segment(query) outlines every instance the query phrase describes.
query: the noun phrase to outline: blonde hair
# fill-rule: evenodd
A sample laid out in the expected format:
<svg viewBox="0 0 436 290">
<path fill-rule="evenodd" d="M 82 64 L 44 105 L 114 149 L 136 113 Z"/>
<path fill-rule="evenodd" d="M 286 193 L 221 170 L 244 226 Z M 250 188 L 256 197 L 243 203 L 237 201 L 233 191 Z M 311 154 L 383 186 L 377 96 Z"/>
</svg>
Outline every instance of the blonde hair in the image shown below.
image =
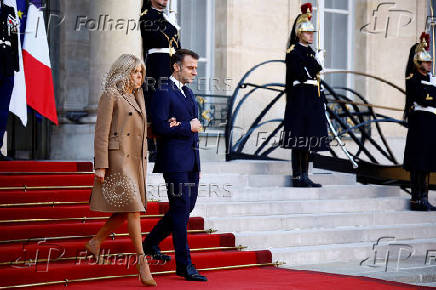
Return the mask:
<svg viewBox="0 0 436 290">
<path fill-rule="evenodd" d="M 143 61 L 139 58 L 132 54 L 122 54 L 112 65 L 109 71 L 106 76 L 103 87 L 103 91 L 113 90 L 117 90 L 124 94 L 132 86 L 131 81 L 131 74 L 135 69 L 139 65 L 141 65 L 142 71 L 142 82 L 144 82 L 145 78 L 146 69 Z"/>
</svg>

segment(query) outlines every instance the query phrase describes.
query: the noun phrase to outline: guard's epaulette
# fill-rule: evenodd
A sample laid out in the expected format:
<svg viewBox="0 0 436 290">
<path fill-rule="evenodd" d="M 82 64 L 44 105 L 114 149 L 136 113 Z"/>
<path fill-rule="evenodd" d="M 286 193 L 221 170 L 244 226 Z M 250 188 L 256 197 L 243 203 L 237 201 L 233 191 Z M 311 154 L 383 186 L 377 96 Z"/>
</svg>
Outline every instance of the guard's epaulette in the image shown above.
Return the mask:
<svg viewBox="0 0 436 290">
<path fill-rule="evenodd" d="M 149 9 L 145 9 L 141 14 L 140 16 L 142 16 L 146 14 L 147 14 L 148 10 Z"/>
<path fill-rule="evenodd" d="M 410 75 L 405 78 L 407 80 L 411 79 L 414 75 L 412 72 Z"/>
<path fill-rule="evenodd" d="M 293 44 L 287 49 L 286 53 L 290 53 L 295 47 L 295 44 Z"/>
</svg>

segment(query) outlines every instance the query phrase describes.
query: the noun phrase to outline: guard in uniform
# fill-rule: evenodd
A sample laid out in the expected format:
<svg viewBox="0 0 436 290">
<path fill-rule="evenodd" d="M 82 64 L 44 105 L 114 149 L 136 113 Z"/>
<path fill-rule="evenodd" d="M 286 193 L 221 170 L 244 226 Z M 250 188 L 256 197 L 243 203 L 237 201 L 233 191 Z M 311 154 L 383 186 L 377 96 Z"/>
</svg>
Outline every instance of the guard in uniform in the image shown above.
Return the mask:
<svg viewBox="0 0 436 290">
<path fill-rule="evenodd" d="M 404 113 L 404 118 L 408 123 L 408 130 L 404 155 L 404 168 L 410 172 L 411 188 L 412 196 L 410 202 L 410 209 L 416 211 L 436 211 L 435 207 L 428 202 L 428 181 L 430 172 L 436 172 L 436 134 L 432 134 L 429 129 L 436 128 L 436 82 L 430 73 L 432 65 L 432 58 L 428 52 L 430 36 L 424 32 L 420 38 L 420 43 L 413 46 L 410 52 L 408 64 L 406 70 L 406 101 Z"/>
<path fill-rule="evenodd" d="M 18 20 L 15 13 L 14 8 L 3 3 L 3 0 L 0 0 L 0 149 L 3 145 L 3 139 L 7 124 L 9 110 L 9 106 L 14 85 L 14 73 L 19 70 L 18 32 Z M 0 154 L 0 160 L 7 160 L 10 159 Z"/>
<path fill-rule="evenodd" d="M 176 22 L 175 12 L 167 10 L 167 6 L 168 0 L 144 0 L 144 4 L 141 10 L 140 23 L 144 60 L 146 64 L 147 72 L 146 80 L 143 87 L 146 104 L 150 104 L 150 99 L 154 91 L 162 84 L 166 84 L 171 74 L 170 63 L 170 58 L 181 46 L 179 32 L 180 28 Z M 155 161 L 156 151 L 156 147 L 153 138 L 147 138 L 148 142 L 149 156 L 149 161 Z M 151 129 L 146 136 L 153 137 Z M 147 112 L 147 117 L 151 116 L 151 112 Z M 150 106 L 146 106 L 147 110 Z"/>
<path fill-rule="evenodd" d="M 308 176 L 309 151 L 324 151 L 329 150 L 328 140 L 327 123 L 324 104 L 325 97 L 319 83 L 319 74 L 323 69 L 322 64 L 323 62 L 321 53 L 315 53 L 309 45 L 313 42 L 314 25 L 310 22 L 312 10 L 311 3 L 301 5 L 301 12 L 303 13 L 298 15 L 294 23 L 289 42 L 289 47 L 286 54 L 286 85 L 285 89 L 286 95 L 286 105 L 284 117 L 284 131 L 281 139 L 283 148 L 292 149 L 292 168 L 293 172 L 292 183 L 294 187 L 320 187 L 322 186 L 311 181 Z"/>
</svg>

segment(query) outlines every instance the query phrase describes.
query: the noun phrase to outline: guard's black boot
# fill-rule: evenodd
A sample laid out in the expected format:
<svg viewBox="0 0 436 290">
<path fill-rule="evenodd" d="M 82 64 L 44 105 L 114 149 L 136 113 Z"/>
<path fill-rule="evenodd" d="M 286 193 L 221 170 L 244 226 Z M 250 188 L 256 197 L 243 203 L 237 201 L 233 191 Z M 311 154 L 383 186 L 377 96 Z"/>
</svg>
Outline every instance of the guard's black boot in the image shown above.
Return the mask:
<svg viewBox="0 0 436 290">
<path fill-rule="evenodd" d="M 293 187 L 310 187 L 303 179 L 301 175 L 297 176 L 293 176 L 291 180 L 292 186 Z"/>
<path fill-rule="evenodd" d="M 422 184 L 423 188 L 422 193 L 423 191 L 422 202 L 427 206 L 427 210 L 430 211 L 436 211 L 436 207 L 431 204 L 428 200 L 429 182 L 429 173 L 425 173 L 425 175 L 423 179 L 423 183 Z"/>
<path fill-rule="evenodd" d="M 302 181 L 301 176 L 301 151 L 296 149 L 292 149 L 292 161 L 291 159 L 292 165 L 292 171 L 293 175 L 291 179 L 291 186 L 294 187 L 307 187 L 305 183 Z"/>
<path fill-rule="evenodd" d="M 427 182 L 428 178 L 428 174 L 423 172 L 417 172 L 411 171 L 410 175 L 411 177 L 411 185 L 412 197 L 410 201 L 410 209 L 413 211 L 435 211 L 435 207 L 429 203 L 427 198 L 428 194 L 428 186 Z"/>
<path fill-rule="evenodd" d="M 4 156 L 4 155 L 0 153 L 0 161 L 13 161 L 13 158 L 12 158 L 8 156 Z"/>
<path fill-rule="evenodd" d="M 416 171 L 411 171 L 410 174 L 411 195 L 410 206 L 410 210 L 415 211 L 426 211 L 426 210 L 422 205 L 420 201 L 421 199 L 420 187 L 418 177 L 418 175 Z"/>
<path fill-rule="evenodd" d="M 311 180 L 309 178 L 307 173 L 303 173 L 301 177 L 302 178 L 304 183 L 307 184 L 307 187 L 322 187 L 322 185 L 317 183 L 315 183 Z"/>
<path fill-rule="evenodd" d="M 431 204 L 428 200 L 428 197 L 424 197 L 424 202 L 427 206 L 427 210 L 430 211 L 436 211 L 436 207 Z"/>
<path fill-rule="evenodd" d="M 421 200 L 410 200 L 410 209 L 413 211 L 429 211 L 428 208 L 428 204 L 427 204 Z"/>
<path fill-rule="evenodd" d="M 323 185 L 316 183 L 315 183 L 311 180 L 310 180 L 308 176 L 309 158 L 309 151 L 302 151 L 301 164 L 302 176 L 301 174 L 304 183 L 307 184 L 307 187 L 320 187 Z"/>
</svg>

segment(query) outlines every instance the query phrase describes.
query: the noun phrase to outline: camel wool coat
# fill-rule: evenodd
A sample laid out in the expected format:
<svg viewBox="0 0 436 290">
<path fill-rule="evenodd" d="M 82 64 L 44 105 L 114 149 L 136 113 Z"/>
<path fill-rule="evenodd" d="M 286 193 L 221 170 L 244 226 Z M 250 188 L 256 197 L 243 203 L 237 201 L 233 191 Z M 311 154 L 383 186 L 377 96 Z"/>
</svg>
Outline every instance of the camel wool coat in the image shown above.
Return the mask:
<svg viewBox="0 0 436 290">
<path fill-rule="evenodd" d="M 94 211 L 109 212 L 144 212 L 146 208 L 146 200 L 147 144 L 146 140 L 147 132 L 146 111 L 142 89 L 138 89 L 135 94 L 122 93 L 115 89 L 104 91 L 99 100 L 95 130 L 94 148 L 95 152 L 95 168 L 107 168 L 104 183 L 94 180 L 94 185 L 90 199 L 90 209 Z"/>
</svg>

